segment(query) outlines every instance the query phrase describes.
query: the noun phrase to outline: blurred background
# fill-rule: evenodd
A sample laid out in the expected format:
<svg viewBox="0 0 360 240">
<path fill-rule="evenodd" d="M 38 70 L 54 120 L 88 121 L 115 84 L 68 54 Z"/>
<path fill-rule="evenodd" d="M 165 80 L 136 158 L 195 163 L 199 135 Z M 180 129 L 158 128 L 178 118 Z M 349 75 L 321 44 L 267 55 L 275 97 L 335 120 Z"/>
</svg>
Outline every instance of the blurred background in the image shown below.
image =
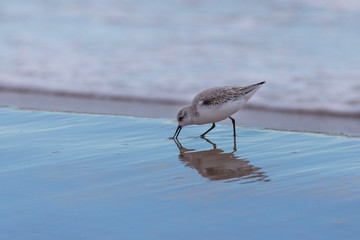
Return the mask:
<svg viewBox="0 0 360 240">
<path fill-rule="evenodd" d="M 360 1 L 354 0 L 266 0 L 228 0 L 224 1 L 206 0 L 39 0 L 12 0 L 0 2 L 0 85 L 2 106 L 12 102 L 4 97 L 9 91 L 13 93 L 95 99 L 125 100 L 160 103 L 182 104 L 191 100 L 197 92 L 213 86 L 253 84 L 262 81 L 268 81 L 250 102 L 250 106 L 261 109 L 358 117 L 360 113 Z"/>
</svg>

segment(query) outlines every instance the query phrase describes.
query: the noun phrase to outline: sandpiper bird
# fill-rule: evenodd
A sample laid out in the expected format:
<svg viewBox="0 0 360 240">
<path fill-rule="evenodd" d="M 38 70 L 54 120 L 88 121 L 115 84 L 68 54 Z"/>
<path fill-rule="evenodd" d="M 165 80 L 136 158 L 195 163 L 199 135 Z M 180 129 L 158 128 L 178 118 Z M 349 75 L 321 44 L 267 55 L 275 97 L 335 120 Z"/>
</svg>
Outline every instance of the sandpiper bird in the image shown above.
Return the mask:
<svg viewBox="0 0 360 240">
<path fill-rule="evenodd" d="M 228 86 L 211 88 L 201 92 L 195 96 L 190 106 L 185 107 L 178 112 L 177 116 L 178 126 L 174 135 L 173 138 L 178 138 L 181 130 L 184 126 L 194 124 L 198 125 L 212 123 L 212 127 L 200 136 L 203 137 L 215 127 L 215 123 L 223 120 L 227 118 L 231 119 L 233 126 L 233 133 L 236 137 L 235 124 L 235 120 L 230 116 L 232 115 L 240 110 L 253 95 L 265 82 L 265 81 L 259 83 L 243 87 L 232 87 Z"/>
</svg>

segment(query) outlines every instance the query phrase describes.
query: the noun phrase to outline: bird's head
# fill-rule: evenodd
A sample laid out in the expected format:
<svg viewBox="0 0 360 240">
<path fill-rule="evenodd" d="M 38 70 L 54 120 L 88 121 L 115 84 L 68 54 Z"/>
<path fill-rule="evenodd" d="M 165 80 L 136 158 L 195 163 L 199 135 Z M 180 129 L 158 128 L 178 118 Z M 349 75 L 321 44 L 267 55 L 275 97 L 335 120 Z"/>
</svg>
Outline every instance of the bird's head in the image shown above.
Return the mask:
<svg viewBox="0 0 360 240">
<path fill-rule="evenodd" d="M 182 127 L 189 125 L 193 123 L 192 118 L 192 112 L 190 108 L 190 106 L 186 107 L 185 107 L 178 112 L 177 117 L 178 125 Z"/>
</svg>

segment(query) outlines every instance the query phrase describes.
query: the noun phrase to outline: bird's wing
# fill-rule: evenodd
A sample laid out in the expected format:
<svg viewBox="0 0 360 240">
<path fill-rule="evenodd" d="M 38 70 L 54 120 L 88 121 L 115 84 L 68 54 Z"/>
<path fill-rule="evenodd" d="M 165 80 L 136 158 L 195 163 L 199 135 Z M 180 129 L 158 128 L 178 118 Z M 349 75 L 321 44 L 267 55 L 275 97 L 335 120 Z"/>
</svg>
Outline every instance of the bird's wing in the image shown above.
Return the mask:
<svg viewBox="0 0 360 240">
<path fill-rule="evenodd" d="M 244 87 L 217 87 L 209 89 L 199 93 L 193 100 L 192 105 L 193 107 L 200 106 L 213 106 L 220 105 L 225 103 L 242 99 L 248 100 L 260 87 L 260 86 L 266 82 L 262 82 Z"/>
<path fill-rule="evenodd" d="M 212 88 L 204 91 L 197 94 L 193 100 L 192 105 L 195 106 L 211 106 L 220 105 L 231 101 L 235 101 L 245 96 L 246 92 L 243 91 L 241 87 L 215 87 L 217 88 Z"/>
</svg>

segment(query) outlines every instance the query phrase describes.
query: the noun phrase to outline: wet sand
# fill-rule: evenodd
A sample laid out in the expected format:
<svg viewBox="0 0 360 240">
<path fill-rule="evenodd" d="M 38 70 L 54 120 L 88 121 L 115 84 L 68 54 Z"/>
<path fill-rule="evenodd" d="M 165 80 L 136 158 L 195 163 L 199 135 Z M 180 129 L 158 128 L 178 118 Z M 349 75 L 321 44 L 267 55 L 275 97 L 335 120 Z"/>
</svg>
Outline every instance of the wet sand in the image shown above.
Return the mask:
<svg viewBox="0 0 360 240">
<path fill-rule="evenodd" d="M 0 239 L 7 239 L 215 239 L 240 239 L 265 239 L 270 236 L 274 239 L 356 239 L 360 233 L 360 176 L 360 138 L 353 137 L 271 130 L 255 127 L 238 127 L 237 148 L 235 152 L 231 126 L 218 125 L 204 140 L 198 137 L 208 126 L 191 126 L 184 128 L 178 142 L 169 139 L 177 125 L 168 119 L 157 119 L 91 114 L 81 114 L 7 109 L 0 109 L 0 150 L 1 154 L 0 181 Z"/>
<path fill-rule="evenodd" d="M 184 106 L 189 103 L 185 102 L 180 104 L 172 103 L 166 104 L 158 102 L 139 101 L 119 99 L 96 98 L 93 96 L 72 96 L 37 94 L 26 92 L 3 91 L 0 91 L 0 106 L 5 107 L 9 107 L 55 111 L 120 115 L 143 117 L 175 119 L 177 112 Z M 351 136 L 360 136 L 359 117 L 342 115 L 317 114 L 313 113 L 276 111 L 272 110 L 260 109 L 253 108 L 250 101 L 247 107 L 233 116 L 239 126 L 256 126 L 273 129 L 314 132 L 318 132 L 334 134 L 343 134 Z M 221 124 L 231 124 L 230 120 L 225 120 Z"/>
</svg>

